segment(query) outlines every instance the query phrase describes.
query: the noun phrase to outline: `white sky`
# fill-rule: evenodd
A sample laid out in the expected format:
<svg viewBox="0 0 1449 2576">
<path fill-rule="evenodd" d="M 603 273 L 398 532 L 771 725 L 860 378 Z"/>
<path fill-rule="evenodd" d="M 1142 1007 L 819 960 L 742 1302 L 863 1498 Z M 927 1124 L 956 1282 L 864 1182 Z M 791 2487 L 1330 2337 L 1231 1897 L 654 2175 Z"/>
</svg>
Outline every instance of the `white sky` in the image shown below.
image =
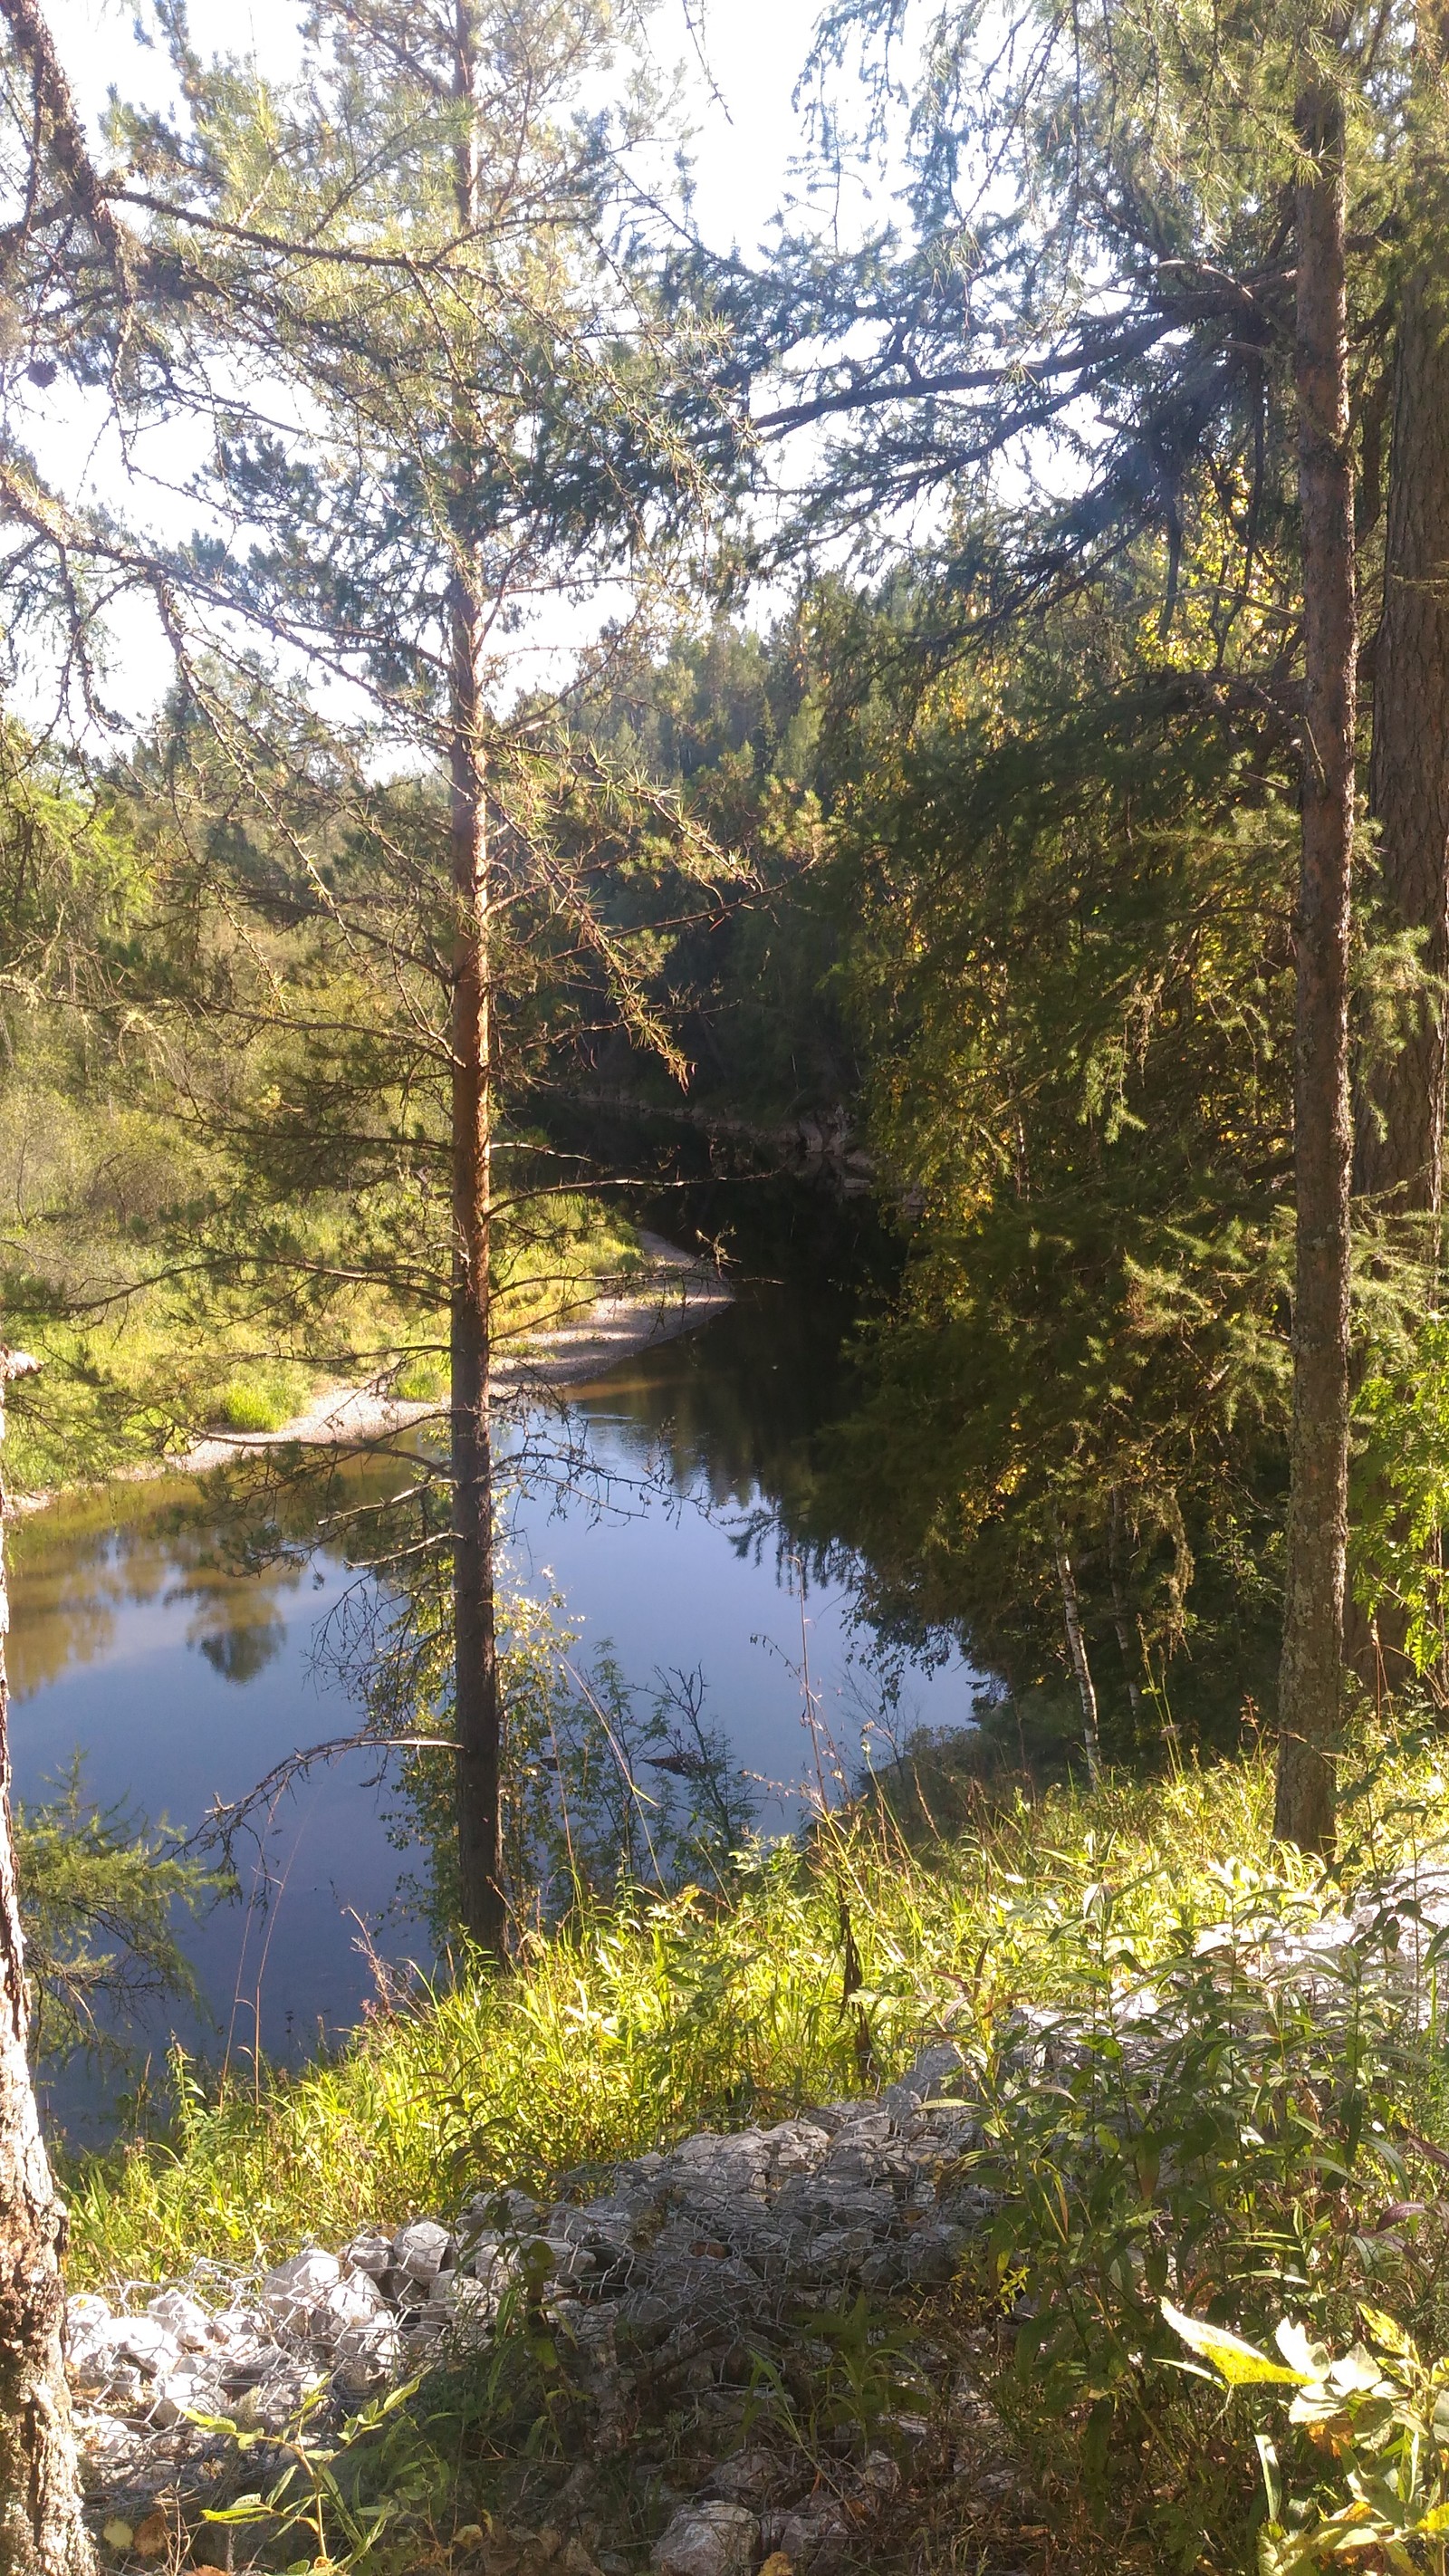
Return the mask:
<svg viewBox="0 0 1449 2576">
<path fill-rule="evenodd" d="M 804 137 L 791 97 L 809 49 L 818 0 L 706 0 L 700 30 L 709 77 L 705 78 L 683 0 L 658 0 L 652 42 L 661 69 L 684 72 L 694 133 L 695 221 L 712 247 L 754 252 L 766 238 L 771 217 L 792 192 L 791 166 Z M 194 525 L 193 505 L 154 486 L 129 486 L 103 404 L 60 379 L 51 392 L 30 395 L 31 437 L 41 469 L 73 499 L 97 498 L 171 536 Z M 138 41 L 136 11 L 123 0 L 49 0 L 47 14 L 68 79 L 104 163 L 100 126 L 111 91 L 159 109 L 175 104 L 169 65 L 162 49 Z M 284 75 L 296 58 L 301 0 L 193 0 L 189 34 L 199 53 L 255 53 L 264 66 Z M 105 695 L 125 725 L 144 724 L 171 679 L 170 655 L 148 606 L 135 598 L 122 603 L 112 620 L 113 656 Z M 184 481 L 190 460 L 186 444 L 152 433 L 143 458 L 150 474 Z"/>
</svg>

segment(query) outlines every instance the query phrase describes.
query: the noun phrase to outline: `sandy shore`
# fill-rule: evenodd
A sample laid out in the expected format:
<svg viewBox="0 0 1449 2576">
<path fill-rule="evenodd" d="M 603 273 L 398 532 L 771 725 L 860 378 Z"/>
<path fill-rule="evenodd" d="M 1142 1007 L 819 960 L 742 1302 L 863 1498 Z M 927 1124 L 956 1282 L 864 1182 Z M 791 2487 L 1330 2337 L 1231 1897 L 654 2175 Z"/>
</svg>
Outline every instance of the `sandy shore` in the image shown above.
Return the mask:
<svg viewBox="0 0 1449 2576">
<path fill-rule="evenodd" d="M 538 1335 L 516 1353 L 500 1353 L 494 1359 L 492 1377 L 495 1404 L 547 1403 L 561 1399 L 563 1390 L 593 1382 L 623 1360 L 701 1327 L 732 1302 L 732 1292 L 714 1269 L 657 1236 L 644 1231 L 639 1239 L 648 1267 L 627 1293 L 600 1296 L 585 1314 Z M 377 1383 L 323 1389 L 303 1412 L 271 1432 L 226 1432 L 211 1435 L 166 1464 L 166 1472 L 202 1472 L 250 1452 L 285 1445 L 329 1448 L 368 1444 L 427 1420 L 443 1421 L 447 1408 L 436 1399 L 402 1402 Z"/>
</svg>

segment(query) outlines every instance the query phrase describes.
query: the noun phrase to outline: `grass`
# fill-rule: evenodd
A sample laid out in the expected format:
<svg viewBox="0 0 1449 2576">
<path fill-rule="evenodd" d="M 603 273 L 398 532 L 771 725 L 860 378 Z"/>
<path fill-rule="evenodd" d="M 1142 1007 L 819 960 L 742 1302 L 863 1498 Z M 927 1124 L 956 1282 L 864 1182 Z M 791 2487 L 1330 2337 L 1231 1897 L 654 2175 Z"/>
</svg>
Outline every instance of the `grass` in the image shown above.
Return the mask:
<svg viewBox="0 0 1449 2576">
<path fill-rule="evenodd" d="M 447 1392 L 447 1313 L 418 1302 L 401 1303 L 380 1286 L 357 1285 L 313 1315 L 274 1313 L 269 1306 L 287 1302 L 280 1287 L 198 1296 L 190 1279 L 169 1277 L 163 1250 L 103 1224 L 90 1231 L 84 1279 L 66 1274 L 69 1220 L 55 1223 L 54 1282 L 0 1267 L 6 1338 L 41 1357 L 42 1374 L 18 1387 L 10 1403 L 6 1460 L 11 1483 L 20 1491 L 64 1486 L 184 1452 L 207 1429 L 274 1432 L 329 1386 L 389 1375 L 403 1399 L 433 1401 Z M 572 1321 L 591 1303 L 599 1277 L 627 1277 L 639 1259 L 633 1228 L 587 1198 L 552 1203 L 546 1230 L 499 1229 L 495 1255 L 497 1344 L 505 1353 L 558 1319 Z M 301 1249 L 321 1259 L 335 1251 L 325 1216 L 311 1211 Z"/>
</svg>

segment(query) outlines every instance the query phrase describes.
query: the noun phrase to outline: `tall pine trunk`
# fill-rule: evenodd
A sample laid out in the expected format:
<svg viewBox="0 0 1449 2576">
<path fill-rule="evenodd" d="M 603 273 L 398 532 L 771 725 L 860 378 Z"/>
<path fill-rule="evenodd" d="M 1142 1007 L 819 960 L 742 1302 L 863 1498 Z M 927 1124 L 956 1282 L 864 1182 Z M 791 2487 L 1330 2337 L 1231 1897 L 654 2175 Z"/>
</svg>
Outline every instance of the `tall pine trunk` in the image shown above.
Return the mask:
<svg viewBox="0 0 1449 2576">
<path fill-rule="evenodd" d="M 63 2361 L 64 2298 L 61 2266 L 66 2217 L 54 2190 L 40 2128 L 27 2055 L 27 2008 L 11 1823 L 7 1691 L 3 1647 L 7 1607 L 0 1519 L 0 2576 L 92 2576 L 93 2555 L 81 2515 L 81 2496 Z M 30 1363 L 0 1347 L 0 1435 L 3 1439 L 5 1386 Z"/>
<path fill-rule="evenodd" d="M 1386 929 L 1418 933 L 1425 982 L 1393 1059 L 1368 1071 L 1356 1100 L 1354 1184 L 1392 1224 L 1402 1252 L 1420 1269 L 1427 1303 L 1438 1266 L 1446 1103 L 1446 981 L 1449 977 L 1449 311 L 1441 259 L 1449 197 L 1433 149 L 1416 159 L 1416 234 L 1402 282 L 1392 369 L 1389 473 L 1382 610 L 1375 651 L 1370 809 L 1379 826 L 1378 857 Z M 1373 1628 L 1351 1600 L 1347 1606 L 1345 1660 L 1371 1689 L 1382 1675 L 1394 1687 L 1409 1677 L 1405 1616 L 1394 1601 L 1381 1603 Z M 1443 82 L 1443 9 L 1423 6 L 1419 15 L 1417 80 L 1422 95 Z"/>
<path fill-rule="evenodd" d="M 453 422 L 453 568 L 449 645 L 450 838 L 455 919 L 452 1007 L 452 1139 L 451 1440 L 456 1757 L 456 1811 L 461 1927 L 475 1946 L 500 1956 L 505 1933 L 500 1798 L 501 1704 L 496 1640 L 494 1490 L 490 1416 L 490 1283 L 491 1155 L 493 1125 L 489 851 L 481 677 L 484 637 L 473 568 L 476 455 L 465 349 L 452 353 L 458 385 Z M 474 48 L 471 0 L 457 0 L 455 87 L 460 126 L 455 146 L 455 196 L 459 233 L 466 240 L 477 225 L 477 144 L 473 126 Z"/>
<path fill-rule="evenodd" d="M 1426 248 L 1404 282 L 1395 353 L 1383 606 L 1374 677 L 1370 808 L 1379 825 L 1379 862 L 1388 928 L 1422 933 L 1421 959 L 1430 983 L 1397 1053 L 1363 1088 L 1356 1117 L 1356 1183 L 1390 1215 L 1437 1217 L 1440 1208 L 1445 1117 L 1446 1061 L 1443 997 L 1449 966 L 1449 511 L 1449 302 Z"/>
<path fill-rule="evenodd" d="M 1401 289 L 1393 363 L 1389 474 L 1382 612 L 1376 641 L 1369 802 L 1379 828 L 1379 867 L 1388 927 L 1420 933 L 1428 987 L 1398 1053 L 1364 1085 L 1356 1110 L 1355 1184 L 1392 1215 L 1437 1218 L 1441 1204 L 1446 1098 L 1445 982 L 1449 974 L 1449 299 L 1442 271 L 1449 198 L 1433 149 L 1416 157 L 1416 237 Z M 1443 0 L 1419 10 L 1417 82 L 1423 95 L 1444 79 Z"/>
<path fill-rule="evenodd" d="M 1299 141 L 1311 166 L 1297 185 L 1296 381 L 1305 640 L 1301 865 L 1297 912 L 1294 1125 L 1296 1226 L 1291 1453 L 1275 1833 L 1324 1855 L 1333 1848 L 1335 1759 L 1339 1720 L 1347 1525 L 1349 1226 L 1351 1158 L 1347 1033 L 1351 850 L 1353 833 L 1356 636 L 1352 475 L 1348 431 L 1344 130 L 1341 104 L 1332 89 L 1316 78 L 1298 100 Z"/>
</svg>

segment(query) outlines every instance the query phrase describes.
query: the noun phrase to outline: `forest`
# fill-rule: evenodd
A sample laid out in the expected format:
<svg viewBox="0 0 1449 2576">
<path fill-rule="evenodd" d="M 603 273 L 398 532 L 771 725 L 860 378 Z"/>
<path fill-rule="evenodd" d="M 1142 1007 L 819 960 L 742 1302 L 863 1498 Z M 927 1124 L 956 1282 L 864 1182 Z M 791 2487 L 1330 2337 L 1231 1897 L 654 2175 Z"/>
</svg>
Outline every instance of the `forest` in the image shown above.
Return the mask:
<svg viewBox="0 0 1449 2576">
<path fill-rule="evenodd" d="M 1449 2569 L 1449 1571 L 1449 1314 L 1440 1308 L 1449 1015 L 1449 27 L 1428 2 L 827 0 L 813 24 L 744 13 L 791 132 L 757 241 L 721 231 L 719 153 L 749 229 L 750 109 L 722 147 L 709 11 L 646 0 L 318 0 L 247 23 L 157 0 L 124 32 L 71 1 L 0 0 L 0 1429 L 0 2350 L 0 2576 L 213 2566 L 385 2576 L 1025 2576 Z"/>
</svg>

